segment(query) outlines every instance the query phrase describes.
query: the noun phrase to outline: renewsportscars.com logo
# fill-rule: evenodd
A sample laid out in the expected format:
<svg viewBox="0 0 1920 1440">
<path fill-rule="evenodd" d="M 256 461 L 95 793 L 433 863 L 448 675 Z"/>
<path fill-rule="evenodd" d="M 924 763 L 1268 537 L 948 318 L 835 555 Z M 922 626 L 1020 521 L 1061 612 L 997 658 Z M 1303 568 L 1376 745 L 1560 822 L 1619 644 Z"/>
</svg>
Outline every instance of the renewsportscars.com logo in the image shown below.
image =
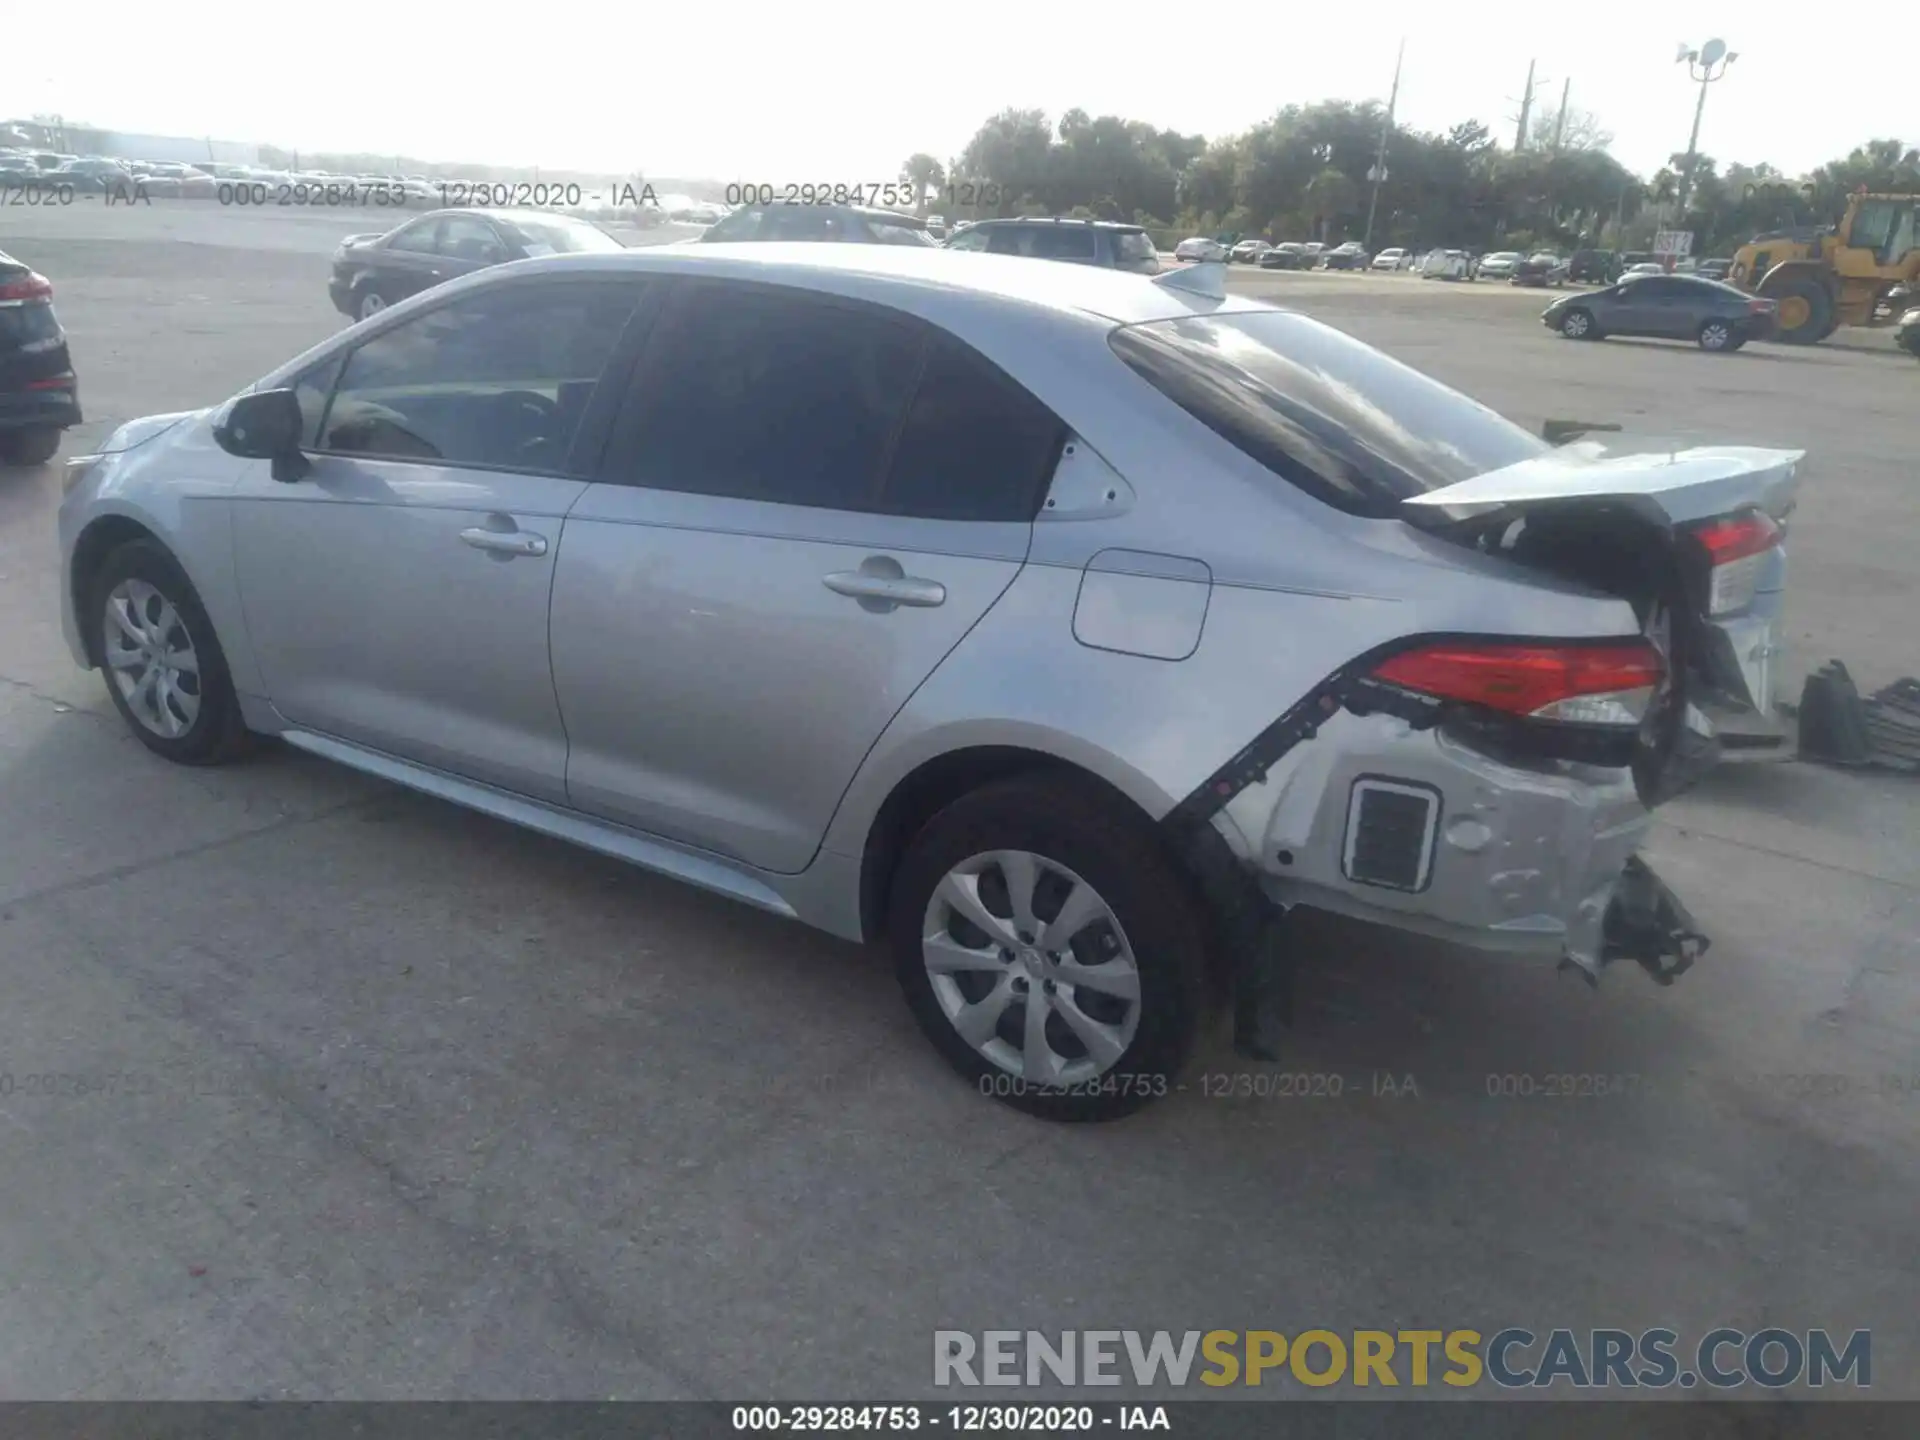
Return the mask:
<svg viewBox="0 0 1920 1440">
<path fill-rule="evenodd" d="M 1839 1382 L 1867 1389 L 1871 1383 L 1871 1331 L 1854 1330 L 1838 1345 L 1825 1328 L 1797 1332 L 1773 1327 L 1750 1333 L 1724 1326 L 1708 1331 L 1688 1349 L 1672 1329 L 1552 1329 L 1542 1336 L 1523 1328 L 1502 1329 L 1485 1338 L 1480 1330 L 1355 1330 L 1146 1332 L 1133 1330 L 934 1332 L 934 1383 L 937 1387 L 1106 1386 L 1241 1386 L 1472 1387 L 1489 1383 L 1504 1388 L 1735 1388 L 1751 1384 L 1772 1390 L 1802 1382 L 1816 1388 Z"/>
</svg>

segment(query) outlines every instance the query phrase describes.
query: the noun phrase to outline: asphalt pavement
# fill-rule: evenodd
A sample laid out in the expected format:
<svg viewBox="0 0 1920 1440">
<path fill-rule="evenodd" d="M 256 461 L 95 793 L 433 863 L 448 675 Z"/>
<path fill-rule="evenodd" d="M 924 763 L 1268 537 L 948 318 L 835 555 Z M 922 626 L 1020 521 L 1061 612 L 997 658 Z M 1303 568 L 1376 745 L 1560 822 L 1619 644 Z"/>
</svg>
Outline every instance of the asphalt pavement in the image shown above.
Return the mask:
<svg viewBox="0 0 1920 1440">
<path fill-rule="evenodd" d="M 216 772 L 167 767 L 125 735 L 95 676 L 74 669 L 58 637 L 54 466 L 0 480 L 0 1177 L 0 1394 L 12 1398 L 899 1397 L 931 1395 L 934 1329 L 1675 1327 L 1873 1329 L 1875 1396 L 1920 1398 L 1914 1194 L 1920 1173 L 1920 802 L 1914 780 L 1788 764 L 1727 768 L 1662 813 L 1649 851 L 1716 944 L 1671 990 L 1616 970 L 1595 990 L 1552 969 L 1461 954 L 1330 922 L 1312 927 L 1300 1022 L 1279 1068 L 1236 1061 L 1216 1029 L 1187 1089 L 1121 1125 L 1062 1129 L 1018 1116 L 975 1095 L 924 1045 L 877 957 L 755 912 L 283 750 Z M 1617 420 L 1639 434 L 1806 447 L 1808 473 L 1794 527 L 1789 679 L 1835 655 L 1871 684 L 1920 670 L 1912 420 L 1920 375 L 1902 356 L 1758 346 L 1724 357 L 1648 342 L 1565 343 L 1537 324 L 1540 299 L 1391 277 L 1236 275 L 1233 282 L 1319 315 L 1521 420 Z M 90 417 L 68 454 L 132 416 L 214 402 L 342 324 L 325 299 L 325 250 L 381 217 L 229 215 L 157 206 L 150 212 L 7 216 L 0 245 L 53 277 Z M 1339 1076 L 1339 1099 L 1283 1096 L 1275 1073 Z M 1548 1099 L 1544 1076 L 1616 1077 Z"/>
</svg>

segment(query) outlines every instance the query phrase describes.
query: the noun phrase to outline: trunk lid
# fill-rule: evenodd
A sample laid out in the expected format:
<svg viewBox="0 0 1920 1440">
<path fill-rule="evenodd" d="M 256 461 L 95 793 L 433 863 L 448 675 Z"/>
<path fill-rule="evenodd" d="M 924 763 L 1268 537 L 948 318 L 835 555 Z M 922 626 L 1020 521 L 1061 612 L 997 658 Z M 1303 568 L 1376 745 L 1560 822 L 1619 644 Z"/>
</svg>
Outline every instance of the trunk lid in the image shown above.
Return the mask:
<svg viewBox="0 0 1920 1440">
<path fill-rule="evenodd" d="M 1667 658 L 1669 684 L 1648 717 L 1636 773 L 1646 803 L 1654 804 L 1684 789 L 1728 752 L 1781 751 L 1786 740 L 1774 715 L 1773 685 L 1780 645 L 1786 562 L 1785 523 L 1793 510 L 1804 451 L 1712 446 L 1632 451 L 1581 441 L 1402 501 L 1408 523 L 1487 553 L 1632 601 L 1643 628 Z"/>
</svg>

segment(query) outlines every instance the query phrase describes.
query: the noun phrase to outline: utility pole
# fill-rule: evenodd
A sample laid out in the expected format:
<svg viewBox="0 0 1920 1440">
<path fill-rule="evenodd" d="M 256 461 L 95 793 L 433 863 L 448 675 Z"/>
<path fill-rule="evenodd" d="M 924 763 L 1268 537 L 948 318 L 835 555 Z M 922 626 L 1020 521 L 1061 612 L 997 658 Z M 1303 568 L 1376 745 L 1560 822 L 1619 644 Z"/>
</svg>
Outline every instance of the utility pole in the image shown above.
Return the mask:
<svg viewBox="0 0 1920 1440">
<path fill-rule="evenodd" d="M 1522 98 L 1514 148 L 1516 153 L 1525 149 L 1534 93 L 1536 88 L 1535 71 L 1537 62 L 1530 61 L 1526 87 Z"/>
<path fill-rule="evenodd" d="M 1570 77 L 1563 83 L 1563 93 L 1553 133 L 1552 152 L 1556 157 L 1561 153 L 1570 96 Z"/>
<path fill-rule="evenodd" d="M 1362 248 L 1371 249 L 1371 237 L 1374 226 L 1381 187 L 1387 177 L 1386 163 L 1388 143 L 1393 128 L 1405 43 L 1403 38 L 1399 45 L 1390 96 L 1374 164 L 1369 173 L 1372 189 Z"/>
</svg>

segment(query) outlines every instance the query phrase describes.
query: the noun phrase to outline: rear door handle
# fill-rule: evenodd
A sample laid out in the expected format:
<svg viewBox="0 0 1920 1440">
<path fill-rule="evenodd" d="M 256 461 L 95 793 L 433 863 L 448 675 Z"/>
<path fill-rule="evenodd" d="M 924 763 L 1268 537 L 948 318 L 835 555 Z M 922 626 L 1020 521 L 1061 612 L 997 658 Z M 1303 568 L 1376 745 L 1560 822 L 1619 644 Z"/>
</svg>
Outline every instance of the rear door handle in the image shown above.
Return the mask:
<svg viewBox="0 0 1920 1440">
<path fill-rule="evenodd" d="M 473 548 L 508 557 L 524 556 L 535 557 L 546 555 L 549 543 L 545 536 L 523 531 L 496 531 L 481 527 L 472 527 L 461 531 L 458 538 Z"/>
<path fill-rule="evenodd" d="M 822 580 L 831 591 L 863 601 L 880 602 L 888 607 L 899 605 L 919 607 L 935 607 L 943 604 L 946 598 L 946 587 L 938 582 L 915 577 L 882 575 L 861 571 L 832 572 Z"/>
</svg>

